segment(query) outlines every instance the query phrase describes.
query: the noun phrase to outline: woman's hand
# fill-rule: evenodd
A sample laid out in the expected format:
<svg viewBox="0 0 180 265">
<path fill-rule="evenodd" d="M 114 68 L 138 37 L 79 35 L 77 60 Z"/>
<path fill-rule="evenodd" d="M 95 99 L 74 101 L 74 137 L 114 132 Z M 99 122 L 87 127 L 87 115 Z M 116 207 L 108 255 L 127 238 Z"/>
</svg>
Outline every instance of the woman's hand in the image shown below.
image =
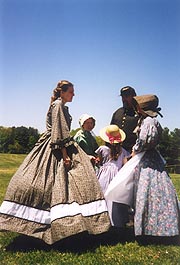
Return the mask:
<svg viewBox="0 0 180 265">
<path fill-rule="evenodd" d="M 67 156 L 64 160 L 63 158 L 64 165 L 67 170 L 69 170 L 71 167 L 71 163 L 72 165 L 71 159 Z"/>
<path fill-rule="evenodd" d="M 63 148 L 62 149 L 62 153 L 64 165 L 67 170 L 69 170 L 70 169 L 72 164 L 71 160 L 67 154 L 67 151 L 65 147 Z"/>
<path fill-rule="evenodd" d="M 90 155 L 87 156 L 90 158 L 91 162 L 94 162 L 96 159 L 94 156 Z"/>
<path fill-rule="evenodd" d="M 137 153 L 133 150 L 131 154 L 131 157 L 134 157 L 136 154 Z"/>
</svg>

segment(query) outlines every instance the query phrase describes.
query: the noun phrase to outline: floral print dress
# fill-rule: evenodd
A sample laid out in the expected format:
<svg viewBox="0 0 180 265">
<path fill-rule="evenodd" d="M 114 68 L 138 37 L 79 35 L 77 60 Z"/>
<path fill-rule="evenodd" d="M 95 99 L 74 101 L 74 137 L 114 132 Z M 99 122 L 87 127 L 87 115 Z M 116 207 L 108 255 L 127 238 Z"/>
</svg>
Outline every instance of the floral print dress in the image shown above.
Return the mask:
<svg viewBox="0 0 180 265">
<path fill-rule="evenodd" d="M 134 173 L 134 197 L 135 217 L 134 219 L 135 235 L 168 236 L 174 236 L 179 234 L 179 212 L 176 192 L 169 175 L 165 170 L 165 161 L 156 149 L 162 130 L 160 124 L 155 118 L 147 117 L 142 122 L 138 138 L 133 149 L 137 154 L 145 150 L 145 153 L 139 163 L 136 167 Z"/>
</svg>

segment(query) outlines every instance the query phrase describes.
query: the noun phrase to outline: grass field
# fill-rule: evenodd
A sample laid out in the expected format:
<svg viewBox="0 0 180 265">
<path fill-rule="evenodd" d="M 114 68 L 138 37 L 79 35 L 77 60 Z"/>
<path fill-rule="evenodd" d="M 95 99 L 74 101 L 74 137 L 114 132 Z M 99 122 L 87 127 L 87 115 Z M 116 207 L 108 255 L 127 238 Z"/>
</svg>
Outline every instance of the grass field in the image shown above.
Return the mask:
<svg viewBox="0 0 180 265">
<path fill-rule="evenodd" d="M 90 236 L 86 234 L 81 234 L 61 241 L 51 246 L 47 245 L 39 240 L 14 233 L 8 232 L 0 232 L 0 264 L 5 265 L 28 265 L 26 264 L 37 265 L 45 264 L 48 265 L 60 264 L 101 265 L 107 264 L 138 265 L 144 264 L 146 265 L 155 264 L 168 265 L 166 264 L 176 265 L 180 264 L 180 242 L 179 238 L 174 238 L 170 240 L 163 238 L 157 239 L 156 242 L 143 244 L 134 237 L 132 228 L 128 228 L 125 235 L 123 231 L 118 233 L 113 231 L 97 236 Z M 25 156 L 26 155 L 0 154 L 0 202 L 2 202 L 8 183 L 11 177 L 21 163 Z M 171 176 L 179 197 L 180 199 L 180 175 L 174 175 Z"/>
</svg>

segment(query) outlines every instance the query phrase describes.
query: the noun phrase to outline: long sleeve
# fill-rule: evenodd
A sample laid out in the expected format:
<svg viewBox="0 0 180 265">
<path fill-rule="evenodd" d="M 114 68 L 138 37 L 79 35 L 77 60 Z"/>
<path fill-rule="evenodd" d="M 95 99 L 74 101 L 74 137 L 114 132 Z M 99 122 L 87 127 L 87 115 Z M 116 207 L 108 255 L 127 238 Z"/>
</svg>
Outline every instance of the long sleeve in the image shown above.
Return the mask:
<svg viewBox="0 0 180 265">
<path fill-rule="evenodd" d="M 71 139 L 70 134 L 69 128 L 66 121 L 63 111 L 63 106 L 61 101 L 59 100 L 57 100 L 52 104 L 51 109 L 51 120 L 52 124 L 51 135 L 51 147 L 52 149 L 56 149 L 60 148 L 65 147 L 73 143 Z"/>
<path fill-rule="evenodd" d="M 135 144 L 133 148 L 133 150 L 137 153 L 151 149 L 156 147 L 159 142 L 160 134 L 161 136 L 162 130 L 161 126 L 159 123 L 155 118 L 148 117 L 144 119 L 141 125 L 140 131 L 137 139 Z"/>
</svg>

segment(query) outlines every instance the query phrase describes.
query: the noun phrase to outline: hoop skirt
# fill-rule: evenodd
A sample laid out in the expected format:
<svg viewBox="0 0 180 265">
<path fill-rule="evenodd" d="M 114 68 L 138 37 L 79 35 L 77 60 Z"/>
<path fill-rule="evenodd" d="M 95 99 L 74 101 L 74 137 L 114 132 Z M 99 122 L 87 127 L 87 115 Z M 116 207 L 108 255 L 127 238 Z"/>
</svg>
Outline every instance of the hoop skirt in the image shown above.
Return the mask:
<svg viewBox="0 0 180 265">
<path fill-rule="evenodd" d="M 105 194 L 106 198 L 122 203 L 126 203 L 134 207 L 135 211 L 134 222 L 135 235 L 138 236 L 144 235 L 153 236 L 176 236 L 180 234 L 179 227 L 180 221 L 178 201 L 177 195 L 171 179 L 165 169 L 165 162 L 163 158 L 156 149 L 162 130 L 158 121 L 154 118 L 146 117 L 141 124 L 139 135 L 135 145 L 133 148 L 136 153 L 136 155 L 126 163 L 124 167 L 119 171 L 108 187 L 108 189 Z"/>
<path fill-rule="evenodd" d="M 12 178 L 8 186 L 5 198 L 0 208 L 0 230 L 8 230 L 39 238 L 50 244 L 69 236 L 85 231 L 91 234 L 98 234 L 107 231 L 110 226 L 110 221 L 108 216 L 107 207 L 97 179 L 94 170 L 88 157 L 84 152 L 72 139 L 69 134 L 69 130 L 71 119 L 67 107 L 63 105 L 61 100 L 57 99 L 51 106 L 47 115 L 47 130 L 42 136 L 33 149 L 26 158 Z M 71 169 L 67 171 L 64 166 L 61 151 L 61 147 L 66 147 L 68 154 L 72 161 Z"/>
</svg>

